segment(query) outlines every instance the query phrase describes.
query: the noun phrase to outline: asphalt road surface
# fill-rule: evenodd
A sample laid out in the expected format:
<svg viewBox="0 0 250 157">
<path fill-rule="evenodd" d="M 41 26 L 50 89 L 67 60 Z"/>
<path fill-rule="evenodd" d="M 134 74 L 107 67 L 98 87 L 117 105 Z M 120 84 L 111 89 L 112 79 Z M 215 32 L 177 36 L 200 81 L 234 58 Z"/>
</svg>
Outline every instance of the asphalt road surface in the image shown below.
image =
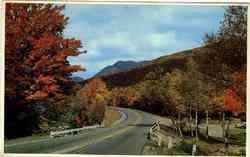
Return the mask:
<svg viewBox="0 0 250 157">
<path fill-rule="evenodd" d="M 156 118 L 154 115 L 140 111 L 136 110 L 121 108 L 116 108 L 116 110 L 119 110 L 126 115 L 126 119 L 120 122 L 109 128 L 97 128 L 85 131 L 81 134 L 75 136 L 71 135 L 63 137 L 54 138 L 46 137 L 42 139 L 29 141 L 23 141 L 18 143 L 10 144 L 5 144 L 5 153 L 42 153 L 65 154 L 102 154 L 125 155 L 137 155 L 141 154 L 144 145 L 147 139 L 147 133 L 153 122 Z"/>
</svg>

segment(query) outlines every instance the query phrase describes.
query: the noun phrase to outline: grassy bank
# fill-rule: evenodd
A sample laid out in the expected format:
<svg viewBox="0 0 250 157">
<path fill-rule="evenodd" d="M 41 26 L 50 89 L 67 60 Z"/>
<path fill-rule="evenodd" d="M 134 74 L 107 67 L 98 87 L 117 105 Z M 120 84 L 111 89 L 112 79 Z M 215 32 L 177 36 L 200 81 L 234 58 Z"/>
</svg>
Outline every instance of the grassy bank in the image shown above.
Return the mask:
<svg viewBox="0 0 250 157">
<path fill-rule="evenodd" d="M 227 149 L 226 150 L 225 145 L 223 142 L 223 138 L 213 137 L 209 137 L 209 139 L 204 138 L 206 137 L 201 133 L 199 140 L 197 144 L 198 144 L 196 155 L 209 156 L 213 155 L 214 156 L 226 156 L 224 155 L 233 156 L 245 156 L 246 150 L 245 146 L 246 142 L 246 129 L 231 127 L 229 134 L 229 145 Z M 157 147 L 156 143 L 152 142 L 153 141 L 148 140 L 144 146 L 143 154 L 146 155 L 151 155 L 155 154 L 160 155 L 192 155 L 192 147 L 194 143 L 194 139 L 190 137 L 187 137 L 181 138 L 177 136 L 165 131 L 167 133 L 163 134 L 161 132 L 162 145 Z M 169 138 L 171 136 L 172 136 L 173 146 L 172 148 L 168 148 Z"/>
<path fill-rule="evenodd" d="M 21 143 L 25 141 L 34 141 L 46 139 L 49 135 L 49 133 L 44 133 L 42 134 L 33 134 L 32 136 L 22 137 L 14 139 L 9 139 L 11 140 L 5 139 L 4 143 L 8 145 Z M 110 108 L 107 108 L 105 112 L 105 116 L 103 122 L 104 126 L 106 127 L 110 127 L 115 121 L 119 120 L 121 116 L 119 112 Z"/>
</svg>

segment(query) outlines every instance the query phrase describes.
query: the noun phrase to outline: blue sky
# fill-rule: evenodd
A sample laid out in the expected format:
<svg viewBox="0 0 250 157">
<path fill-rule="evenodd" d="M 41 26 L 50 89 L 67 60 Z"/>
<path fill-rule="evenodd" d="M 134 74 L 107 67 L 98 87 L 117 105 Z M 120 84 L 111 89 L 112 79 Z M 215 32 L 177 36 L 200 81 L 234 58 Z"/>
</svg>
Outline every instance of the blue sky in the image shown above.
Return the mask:
<svg viewBox="0 0 250 157">
<path fill-rule="evenodd" d="M 74 73 L 73 76 L 79 76 L 86 79 L 94 75 L 107 65 L 111 65 L 120 60 L 132 60 L 136 61 L 149 60 L 179 51 L 196 47 L 202 45 L 202 38 L 206 32 L 216 32 L 218 29 L 220 20 L 222 19 L 225 10 L 219 6 L 192 6 L 188 5 L 184 6 L 156 5 L 103 5 L 71 4 L 73 5 L 67 5 L 64 12 L 69 18 L 69 22 L 64 32 L 65 37 L 74 38 L 81 40 L 84 47 L 88 52 L 75 57 L 69 57 L 70 64 L 80 64 L 87 69 L 87 71 Z"/>
</svg>

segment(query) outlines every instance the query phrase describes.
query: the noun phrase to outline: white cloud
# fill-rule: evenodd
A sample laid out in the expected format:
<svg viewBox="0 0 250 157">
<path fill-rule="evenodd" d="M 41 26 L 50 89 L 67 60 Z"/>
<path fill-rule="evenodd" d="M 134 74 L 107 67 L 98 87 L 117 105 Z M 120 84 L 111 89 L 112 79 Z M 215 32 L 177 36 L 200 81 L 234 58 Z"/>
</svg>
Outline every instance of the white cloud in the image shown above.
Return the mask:
<svg viewBox="0 0 250 157">
<path fill-rule="evenodd" d="M 129 52 L 134 51 L 135 49 L 135 45 L 131 43 L 131 37 L 127 34 L 120 33 L 117 33 L 113 34 L 104 34 L 100 37 L 89 41 L 87 48 L 92 51 L 90 52 L 95 52 L 95 55 L 100 55 L 101 52 L 100 51 L 105 48 L 124 48 Z"/>
<path fill-rule="evenodd" d="M 175 38 L 175 34 L 172 32 L 168 32 L 166 33 L 155 33 L 147 35 L 147 39 L 148 45 L 149 43 L 152 47 L 157 48 L 167 47 L 165 46 L 169 45 L 169 42 L 173 42 L 173 40 L 177 40 Z"/>
</svg>

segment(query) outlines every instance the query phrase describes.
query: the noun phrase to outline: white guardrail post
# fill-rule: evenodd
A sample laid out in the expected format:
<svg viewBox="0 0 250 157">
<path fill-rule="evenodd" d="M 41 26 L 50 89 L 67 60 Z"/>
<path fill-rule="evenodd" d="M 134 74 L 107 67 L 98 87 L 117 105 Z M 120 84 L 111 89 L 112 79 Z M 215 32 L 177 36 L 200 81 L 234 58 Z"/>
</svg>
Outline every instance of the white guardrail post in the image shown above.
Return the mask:
<svg viewBox="0 0 250 157">
<path fill-rule="evenodd" d="M 50 133 L 50 137 L 57 137 L 62 135 L 73 134 L 77 134 L 84 130 L 98 128 L 103 127 L 103 125 L 95 125 L 91 126 L 88 126 L 80 128 L 66 130 L 60 131 L 51 131 Z"/>
<path fill-rule="evenodd" d="M 159 134 L 160 128 L 160 121 L 159 120 L 155 122 L 154 122 L 152 126 L 149 130 L 149 139 L 153 141 L 157 141 L 156 142 L 158 146 L 161 146 L 161 138 Z"/>
</svg>

